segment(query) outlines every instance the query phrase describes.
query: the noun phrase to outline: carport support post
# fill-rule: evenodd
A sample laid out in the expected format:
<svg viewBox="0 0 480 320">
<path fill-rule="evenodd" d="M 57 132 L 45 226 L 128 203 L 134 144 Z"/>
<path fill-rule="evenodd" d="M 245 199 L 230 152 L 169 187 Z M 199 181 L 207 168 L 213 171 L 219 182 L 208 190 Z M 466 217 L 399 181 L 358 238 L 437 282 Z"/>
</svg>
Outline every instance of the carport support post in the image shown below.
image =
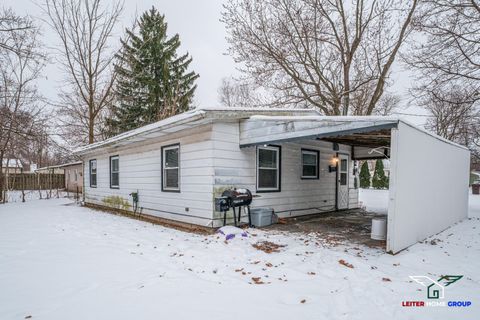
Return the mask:
<svg viewBox="0 0 480 320">
<path fill-rule="evenodd" d="M 399 131 L 398 128 L 391 128 L 390 147 L 390 163 L 389 184 L 388 201 L 387 222 L 386 252 L 393 254 L 394 225 L 395 221 L 395 199 L 396 185 L 398 153 L 398 135 Z"/>
</svg>

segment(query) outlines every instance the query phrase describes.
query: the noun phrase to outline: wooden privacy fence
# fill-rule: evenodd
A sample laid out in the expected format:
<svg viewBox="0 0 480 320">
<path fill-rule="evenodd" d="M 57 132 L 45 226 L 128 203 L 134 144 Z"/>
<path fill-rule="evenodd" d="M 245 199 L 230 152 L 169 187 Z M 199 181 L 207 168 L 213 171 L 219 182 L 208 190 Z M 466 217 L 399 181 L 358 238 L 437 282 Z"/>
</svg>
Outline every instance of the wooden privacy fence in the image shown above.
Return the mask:
<svg viewBox="0 0 480 320">
<path fill-rule="evenodd" d="M 9 190 L 42 190 L 61 189 L 65 188 L 65 181 L 64 174 L 51 174 L 29 173 L 9 173 L 8 175 L 0 173 L 0 184 L 3 188 Z"/>
</svg>

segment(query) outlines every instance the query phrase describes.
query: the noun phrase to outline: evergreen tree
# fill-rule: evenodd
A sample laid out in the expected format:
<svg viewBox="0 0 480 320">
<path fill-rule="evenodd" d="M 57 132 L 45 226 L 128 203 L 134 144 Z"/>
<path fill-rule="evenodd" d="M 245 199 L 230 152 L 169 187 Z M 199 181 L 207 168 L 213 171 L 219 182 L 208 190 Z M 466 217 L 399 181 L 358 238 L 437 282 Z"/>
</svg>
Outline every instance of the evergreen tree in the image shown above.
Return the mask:
<svg viewBox="0 0 480 320">
<path fill-rule="evenodd" d="M 370 186 L 370 178 L 371 178 L 368 166 L 368 162 L 366 161 L 364 161 L 361 167 L 361 170 L 359 175 L 360 183 L 360 187 L 363 188 L 369 188 Z"/>
<path fill-rule="evenodd" d="M 110 134 L 116 134 L 142 126 L 188 110 L 190 108 L 196 87 L 195 82 L 199 75 L 192 71 L 187 71 L 192 59 L 188 54 L 178 56 L 177 51 L 180 45 L 179 34 L 167 39 L 167 24 L 164 17 L 153 7 L 140 17 L 138 25 L 138 33 L 127 29 L 127 40 L 121 40 L 122 48 L 117 57 L 115 68 L 116 75 L 115 96 L 112 117 L 108 122 Z"/>
<path fill-rule="evenodd" d="M 388 177 L 386 177 L 384 170 L 383 160 L 379 159 L 378 158 L 375 165 L 375 169 L 374 174 L 372 180 L 372 186 L 376 189 L 384 189 L 388 188 Z"/>
</svg>

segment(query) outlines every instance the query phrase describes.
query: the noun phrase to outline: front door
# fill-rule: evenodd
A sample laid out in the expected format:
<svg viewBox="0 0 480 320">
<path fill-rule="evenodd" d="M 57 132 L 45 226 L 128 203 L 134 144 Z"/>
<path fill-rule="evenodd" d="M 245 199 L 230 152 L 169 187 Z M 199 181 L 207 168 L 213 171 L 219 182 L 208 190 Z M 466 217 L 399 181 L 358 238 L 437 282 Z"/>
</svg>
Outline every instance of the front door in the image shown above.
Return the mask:
<svg viewBox="0 0 480 320">
<path fill-rule="evenodd" d="M 344 154 L 339 154 L 338 157 L 337 183 L 337 209 L 347 209 L 348 207 L 349 198 L 348 177 L 349 160 L 349 156 Z"/>
</svg>

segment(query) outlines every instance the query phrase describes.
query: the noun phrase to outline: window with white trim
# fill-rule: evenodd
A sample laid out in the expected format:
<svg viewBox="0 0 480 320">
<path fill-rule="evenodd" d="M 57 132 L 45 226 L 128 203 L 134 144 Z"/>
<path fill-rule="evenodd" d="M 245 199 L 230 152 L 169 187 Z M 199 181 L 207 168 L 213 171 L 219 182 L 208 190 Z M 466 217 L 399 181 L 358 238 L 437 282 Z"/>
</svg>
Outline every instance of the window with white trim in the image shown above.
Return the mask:
<svg viewBox="0 0 480 320">
<path fill-rule="evenodd" d="M 116 156 L 111 156 L 110 159 L 110 188 L 119 188 L 119 157 L 118 155 Z"/>
<path fill-rule="evenodd" d="M 89 161 L 89 170 L 90 176 L 89 174 L 90 187 L 96 187 L 97 185 L 97 160 L 95 159 Z"/>
<path fill-rule="evenodd" d="M 280 191 L 280 146 L 258 146 L 257 149 L 257 191 Z"/>
<path fill-rule="evenodd" d="M 180 192 L 180 163 L 179 154 L 180 144 L 175 144 L 177 145 L 167 146 L 162 148 L 162 171 L 163 175 L 162 180 L 162 191 L 169 191 Z"/>
<path fill-rule="evenodd" d="M 301 178 L 304 179 L 318 179 L 319 177 L 319 151 L 315 150 L 302 149 L 301 151 L 302 163 L 302 173 Z"/>
</svg>

